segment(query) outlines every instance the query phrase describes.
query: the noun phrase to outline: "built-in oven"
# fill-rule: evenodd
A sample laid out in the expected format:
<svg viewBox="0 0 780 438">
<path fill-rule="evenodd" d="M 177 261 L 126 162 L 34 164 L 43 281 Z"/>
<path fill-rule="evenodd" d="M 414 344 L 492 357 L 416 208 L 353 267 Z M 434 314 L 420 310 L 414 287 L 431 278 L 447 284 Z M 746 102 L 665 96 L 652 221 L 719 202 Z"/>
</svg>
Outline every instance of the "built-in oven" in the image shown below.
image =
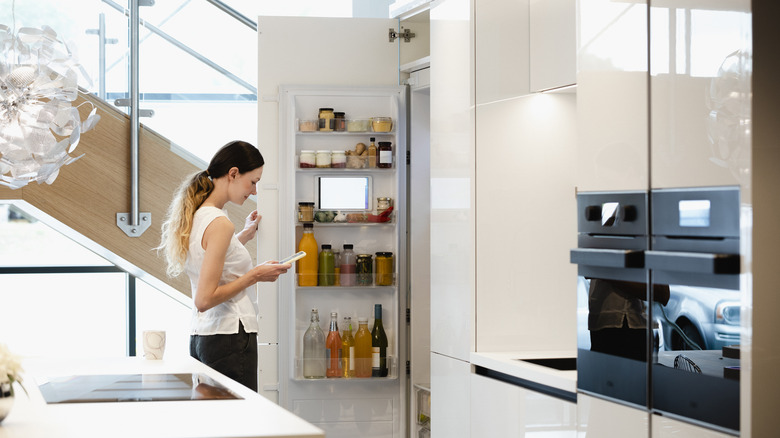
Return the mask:
<svg viewBox="0 0 780 438">
<path fill-rule="evenodd" d="M 578 265 L 578 327 L 577 386 L 579 392 L 636 406 L 644 409 L 648 408 L 648 377 L 650 326 L 647 306 L 648 272 L 645 267 L 645 253 L 648 248 L 648 197 L 645 191 L 625 192 L 582 192 L 577 195 L 578 248 L 571 250 L 570 261 Z"/>
<path fill-rule="evenodd" d="M 645 264 L 653 285 L 668 285 L 670 295 L 667 304 L 654 303 L 650 311 L 651 318 L 659 327 L 659 348 L 654 352 L 651 364 L 651 406 L 654 412 L 700 423 L 732 433 L 739 431 L 739 359 L 741 295 L 740 288 L 740 200 L 738 187 L 652 190 L 649 195 L 652 212 L 650 249 L 645 253 Z"/>
</svg>

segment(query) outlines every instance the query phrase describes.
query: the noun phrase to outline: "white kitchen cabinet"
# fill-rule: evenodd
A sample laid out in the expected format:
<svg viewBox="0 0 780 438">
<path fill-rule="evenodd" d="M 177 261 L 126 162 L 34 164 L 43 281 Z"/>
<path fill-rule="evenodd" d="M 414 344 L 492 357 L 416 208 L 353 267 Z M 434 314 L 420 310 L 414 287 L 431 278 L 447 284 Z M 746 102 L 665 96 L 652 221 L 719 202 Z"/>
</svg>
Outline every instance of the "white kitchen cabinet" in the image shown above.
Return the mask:
<svg viewBox="0 0 780 438">
<path fill-rule="evenodd" d="M 577 437 L 576 404 L 571 402 L 482 375 L 471 374 L 471 437 L 511 437 L 547 435 L 563 438 L 573 438 Z"/>
<path fill-rule="evenodd" d="M 652 420 L 652 438 L 672 438 L 682 436 L 688 438 L 729 438 L 734 436 L 732 435 L 718 432 L 711 429 L 705 428 L 659 415 L 652 415 L 651 422 Z"/>
<path fill-rule="evenodd" d="M 648 438 L 650 433 L 649 414 L 646 410 L 637 409 L 620 404 L 589 396 L 578 392 L 577 401 L 577 416 L 579 436 L 606 438 Z"/>
<path fill-rule="evenodd" d="M 529 90 L 529 0 L 517 0 L 509 2 L 500 0 L 481 0 L 475 3 L 475 55 L 476 103 L 481 104 L 528 94 Z"/>
<path fill-rule="evenodd" d="M 471 386 L 470 382 L 471 366 L 467 361 L 463 361 L 435 353 L 431 353 L 431 434 L 432 438 L 463 437 L 469 435 L 470 425 L 470 414 Z"/>
<path fill-rule="evenodd" d="M 579 43 L 577 71 L 577 98 L 579 149 L 577 186 L 579 191 L 644 190 L 648 189 L 648 159 L 647 34 L 647 10 L 645 2 L 624 3 L 607 0 L 580 1 L 578 19 Z"/>
<path fill-rule="evenodd" d="M 430 237 L 431 351 L 467 362 L 474 347 L 474 183 L 474 108 L 472 4 L 469 0 L 447 0 L 431 5 L 431 52 L 437 54 L 432 59 L 430 97 L 431 122 L 430 127 Z M 431 389 L 434 405 L 438 396 L 435 384 Z"/>
<path fill-rule="evenodd" d="M 530 91 L 535 92 L 573 85 L 576 81 L 576 0 L 530 0 L 530 51 L 529 55 L 530 63 Z"/>
</svg>

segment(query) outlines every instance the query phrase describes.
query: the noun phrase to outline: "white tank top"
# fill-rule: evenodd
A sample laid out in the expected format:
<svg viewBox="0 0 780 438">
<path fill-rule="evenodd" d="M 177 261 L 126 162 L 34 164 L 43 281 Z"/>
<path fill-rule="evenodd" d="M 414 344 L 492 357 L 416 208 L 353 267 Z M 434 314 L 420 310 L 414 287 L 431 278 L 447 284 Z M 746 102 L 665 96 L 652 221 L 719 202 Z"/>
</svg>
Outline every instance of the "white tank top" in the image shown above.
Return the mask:
<svg viewBox="0 0 780 438">
<path fill-rule="evenodd" d="M 249 333 L 258 333 L 257 312 L 249 294 L 254 291 L 254 287 L 249 287 L 229 300 L 214 307 L 204 312 L 200 312 L 193 305 L 190 333 L 196 335 L 233 334 L 239 332 L 239 321 L 243 324 L 245 331 Z M 190 279 L 193 301 L 196 296 L 199 276 L 205 253 L 202 243 L 204 233 L 209 224 L 215 219 L 222 216 L 227 217 L 224 211 L 212 206 L 206 206 L 198 209 L 194 215 L 192 231 L 190 236 L 189 249 L 185 265 L 187 273 Z M 253 266 L 251 257 L 247 249 L 234 234 L 229 244 L 219 285 L 226 284 L 247 273 Z"/>
</svg>

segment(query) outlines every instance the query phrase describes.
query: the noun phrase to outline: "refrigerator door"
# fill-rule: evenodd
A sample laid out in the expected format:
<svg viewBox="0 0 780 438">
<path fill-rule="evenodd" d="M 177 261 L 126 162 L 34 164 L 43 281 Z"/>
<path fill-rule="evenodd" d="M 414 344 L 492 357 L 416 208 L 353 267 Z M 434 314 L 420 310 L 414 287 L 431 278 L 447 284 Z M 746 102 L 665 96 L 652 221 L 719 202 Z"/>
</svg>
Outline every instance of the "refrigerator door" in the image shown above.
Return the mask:
<svg viewBox="0 0 780 438">
<path fill-rule="evenodd" d="M 407 89 L 399 86 L 399 39 L 389 42 L 388 28 L 398 29 L 398 19 L 378 19 L 286 17 L 260 17 L 258 21 L 259 103 L 258 142 L 267 162 L 258 197 L 260 210 L 265 219 L 259 237 L 263 243 L 258 260 L 275 259 L 295 252 L 302 228 L 297 220 L 297 202 L 314 202 L 316 175 L 371 175 L 373 192 L 370 209 L 375 207 L 377 197 L 392 197 L 396 211 L 390 223 L 326 224 L 315 222 L 315 237 L 319 244 L 329 243 L 341 251 L 343 243 L 354 243 L 356 253 L 394 252 L 395 276 L 393 286 L 347 287 L 297 287 L 295 274 L 290 273 L 276 284 L 260 286 L 260 310 L 261 332 L 267 334 L 261 342 L 278 343 L 278 387 L 280 404 L 308 421 L 321 427 L 329 436 L 394 437 L 402 436 L 406 422 L 406 350 L 405 237 L 405 173 Z M 340 331 L 344 316 L 351 316 L 354 329 L 359 316 L 369 317 L 369 331 L 373 325 L 373 304 L 382 304 L 384 328 L 389 339 L 390 376 L 381 378 L 355 378 L 303 379 L 301 369 L 302 341 L 312 307 L 319 308 L 321 328 L 327 332 L 327 314 L 337 312 Z M 394 163 L 392 169 L 300 169 L 297 161 L 302 150 L 350 150 L 360 141 L 368 146 L 370 137 L 393 143 Z M 393 117 L 392 132 L 299 132 L 297 121 L 318 118 L 318 109 L 323 107 L 346 112 L 346 118 Z M 266 387 L 274 387 L 274 382 L 260 382 Z M 295 86 L 286 84 L 317 84 L 313 86 Z"/>
</svg>

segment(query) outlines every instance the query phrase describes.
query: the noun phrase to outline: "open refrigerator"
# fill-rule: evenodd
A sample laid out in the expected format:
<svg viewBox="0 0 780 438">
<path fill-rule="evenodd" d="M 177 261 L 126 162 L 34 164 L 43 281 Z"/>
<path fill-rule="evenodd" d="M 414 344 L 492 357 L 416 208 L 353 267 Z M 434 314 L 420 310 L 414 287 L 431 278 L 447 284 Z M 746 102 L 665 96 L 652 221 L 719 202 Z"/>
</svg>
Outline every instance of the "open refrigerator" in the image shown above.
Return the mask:
<svg viewBox="0 0 780 438">
<path fill-rule="evenodd" d="M 315 202 L 314 235 L 320 250 L 323 244 L 331 244 L 334 250 L 342 251 L 344 244 L 353 244 L 355 254 L 370 254 L 374 265 L 377 251 L 393 253 L 392 285 L 378 285 L 374 278 L 369 284 L 350 286 L 299 286 L 296 274 L 279 278 L 279 376 L 280 404 L 299 416 L 325 430 L 328 435 L 346 437 L 403 436 L 407 394 L 407 336 L 406 199 L 407 86 L 358 87 L 282 85 L 279 89 L 279 183 L 279 247 L 281 255 L 297 252 L 305 223 L 299 220 L 298 207 L 301 202 Z M 383 323 L 388 340 L 388 377 L 306 379 L 303 375 L 303 337 L 310 324 L 310 311 L 317 307 L 320 317 L 320 326 L 327 335 L 330 312 L 337 312 L 340 332 L 345 315 L 352 318 L 354 337 L 359 317 L 368 317 L 369 330 L 374 326 L 374 304 L 381 304 Z M 376 142 L 390 142 L 392 149 L 392 165 L 388 168 L 369 167 L 366 161 L 347 156 L 346 167 L 301 167 L 301 151 L 312 151 L 321 156 L 334 151 L 354 151 L 359 142 L 369 146 L 372 136 Z M 320 107 L 346 113 L 347 122 L 378 117 L 390 117 L 393 125 L 388 132 L 373 132 L 370 121 L 365 131 L 360 125 L 364 122 L 352 124 L 339 131 L 322 131 L 312 128 L 308 121 L 318 121 Z M 334 181 L 343 193 L 356 192 L 347 185 L 354 181 L 363 182 L 364 208 L 356 208 L 351 203 L 342 210 L 335 210 L 328 200 L 333 197 L 328 181 Z M 393 209 L 386 223 L 377 218 L 377 198 L 391 198 Z"/>
</svg>

